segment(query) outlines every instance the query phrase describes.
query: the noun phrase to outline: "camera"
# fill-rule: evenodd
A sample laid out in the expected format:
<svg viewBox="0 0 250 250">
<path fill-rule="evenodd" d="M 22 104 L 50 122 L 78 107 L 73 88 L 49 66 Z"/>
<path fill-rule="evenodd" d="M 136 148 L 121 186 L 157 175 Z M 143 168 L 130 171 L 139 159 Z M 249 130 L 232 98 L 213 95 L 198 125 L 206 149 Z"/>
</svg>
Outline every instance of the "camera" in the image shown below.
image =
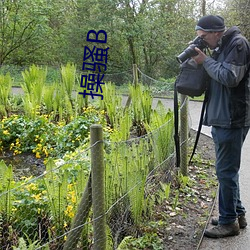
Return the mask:
<svg viewBox="0 0 250 250">
<path fill-rule="evenodd" d="M 198 55 L 199 54 L 195 51 L 195 47 L 200 48 L 198 49 L 202 50 L 206 48 L 207 48 L 207 44 L 201 37 L 197 36 L 190 44 L 181 54 L 177 56 L 177 59 L 179 63 L 182 63 L 187 60 L 187 59 L 196 55 Z"/>
</svg>

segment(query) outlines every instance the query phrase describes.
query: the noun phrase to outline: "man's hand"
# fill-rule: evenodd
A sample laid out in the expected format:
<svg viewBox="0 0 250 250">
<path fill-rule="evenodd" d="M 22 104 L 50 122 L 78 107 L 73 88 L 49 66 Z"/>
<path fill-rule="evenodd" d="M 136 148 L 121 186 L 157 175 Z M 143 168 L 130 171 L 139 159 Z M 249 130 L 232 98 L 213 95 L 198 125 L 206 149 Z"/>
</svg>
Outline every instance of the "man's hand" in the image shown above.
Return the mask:
<svg viewBox="0 0 250 250">
<path fill-rule="evenodd" d="M 198 48 L 196 46 L 195 49 L 198 54 L 197 56 L 192 57 L 196 62 L 198 64 L 203 64 L 203 63 L 207 56 Z"/>
</svg>

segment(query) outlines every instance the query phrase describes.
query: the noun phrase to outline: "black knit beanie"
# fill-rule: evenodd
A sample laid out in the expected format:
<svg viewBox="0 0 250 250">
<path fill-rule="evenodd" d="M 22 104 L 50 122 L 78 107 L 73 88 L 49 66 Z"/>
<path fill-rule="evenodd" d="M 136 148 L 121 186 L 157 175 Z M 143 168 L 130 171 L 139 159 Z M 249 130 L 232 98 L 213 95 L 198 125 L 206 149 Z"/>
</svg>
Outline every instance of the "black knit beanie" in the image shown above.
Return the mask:
<svg viewBox="0 0 250 250">
<path fill-rule="evenodd" d="M 197 24 L 195 28 L 195 30 L 202 30 L 208 32 L 218 32 L 223 31 L 225 30 L 224 19 L 221 17 L 217 15 L 216 16 L 212 15 L 209 15 L 201 17 Z"/>
</svg>

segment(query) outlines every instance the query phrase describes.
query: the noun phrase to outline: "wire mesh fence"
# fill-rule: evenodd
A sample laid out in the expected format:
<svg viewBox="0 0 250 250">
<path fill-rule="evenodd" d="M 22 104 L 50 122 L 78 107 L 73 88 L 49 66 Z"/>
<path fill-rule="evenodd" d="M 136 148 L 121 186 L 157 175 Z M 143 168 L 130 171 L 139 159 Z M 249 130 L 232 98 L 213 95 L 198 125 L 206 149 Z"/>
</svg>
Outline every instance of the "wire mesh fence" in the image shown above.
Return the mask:
<svg viewBox="0 0 250 250">
<path fill-rule="evenodd" d="M 14 178 L 12 169 L 1 163 L 2 180 L 0 200 L 1 208 L 1 249 L 11 249 L 15 246 L 20 246 L 22 242 L 28 246 L 33 245 L 34 249 L 92 249 L 94 242 L 99 241 L 103 242 L 102 235 L 97 235 L 94 241 L 93 223 L 97 223 L 105 214 L 106 217 L 107 249 L 116 249 L 125 237 L 132 235 L 136 237 L 138 225 L 143 221 L 151 217 L 154 212 L 154 204 L 161 182 L 167 182 L 171 180 L 171 175 L 174 165 L 173 141 L 171 137 L 171 120 L 160 128 L 145 136 L 122 142 L 105 142 L 105 213 L 97 218 L 93 219 L 93 212 L 91 205 L 95 198 L 97 203 L 101 201 L 100 197 L 91 197 L 93 187 L 90 183 L 90 171 L 89 162 L 56 162 L 49 160 L 46 165 L 46 170 L 42 175 L 31 178 L 24 178 L 15 189 L 11 189 Z M 89 157 L 89 149 L 80 153 Z M 70 242 L 66 244 L 68 238 L 73 236 Z M 170 133 L 166 141 L 166 134 L 166 133 Z"/>
<path fill-rule="evenodd" d="M 138 228 L 141 223 L 153 217 L 155 202 L 162 197 L 161 183 L 170 183 L 175 169 L 175 160 L 173 134 L 173 115 L 170 111 L 163 119 L 167 120 L 161 125 L 156 124 L 146 129 L 150 132 L 141 136 L 122 141 L 117 141 L 105 138 L 96 142 L 103 145 L 104 161 L 104 183 L 98 182 L 93 182 L 93 160 L 95 165 L 103 159 L 100 151 L 91 158 L 94 145 L 75 152 L 79 157 L 58 160 L 48 159 L 43 167 L 44 172 L 38 176 L 22 177 L 16 177 L 13 169 L 1 160 L 0 167 L 0 245 L 1 249 L 117 249 L 129 237 L 135 237 L 141 233 Z M 92 192 L 97 187 L 101 187 L 105 194 L 105 211 L 96 216 L 93 209 L 101 207 L 102 199 L 101 191 Z M 185 108 L 185 101 L 179 109 Z M 102 224 L 105 218 L 105 225 Z"/>
</svg>

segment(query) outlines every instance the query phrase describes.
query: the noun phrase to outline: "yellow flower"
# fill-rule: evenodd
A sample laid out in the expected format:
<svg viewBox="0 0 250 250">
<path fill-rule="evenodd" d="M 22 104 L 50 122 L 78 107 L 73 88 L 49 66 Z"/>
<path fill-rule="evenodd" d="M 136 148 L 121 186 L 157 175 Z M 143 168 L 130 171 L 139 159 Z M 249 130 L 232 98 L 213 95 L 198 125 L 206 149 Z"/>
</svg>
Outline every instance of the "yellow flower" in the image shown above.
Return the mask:
<svg viewBox="0 0 250 250">
<path fill-rule="evenodd" d="M 48 152 L 46 147 L 43 147 L 43 150 L 42 150 L 46 157 L 48 157 Z"/>
<path fill-rule="evenodd" d="M 74 195 L 72 195 L 71 199 L 72 203 L 76 203 L 76 196 Z"/>
<path fill-rule="evenodd" d="M 37 185 L 33 183 L 30 183 L 30 184 L 26 186 L 26 189 L 29 191 L 33 191 L 37 190 Z"/>
<path fill-rule="evenodd" d="M 22 151 L 20 151 L 16 149 L 16 151 L 15 149 L 13 155 L 17 155 L 22 153 Z"/>
<path fill-rule="evenodd" d="M 64 211 L 65 215 L 70 216 L 68 217 L 72 218 L 74 217 L 73 206 L 72 205 L 68 205 L 66 209 L 66 211 Z"/>
<path fill-rule="evenodd" d="M 41 199 L 41 193 L 38 194 L 34 195 L 31 196 L 37 201 L 40 201 Z"/>
<path fill-rule="evenodd" d="M 105 113 L 105 110 L 101 110 L 100 113 L 101 115 L 105 115 L 106 111 Z"/>
<path fill-rule="evenodd" d="M 41 158 L 40 153 L 38 152 L 36 152 L 36 158 Z"/>
<path fill-rule="evenodd" d="M 16 212 L 17 210 L 17 208 L 13 207 L 12 210 L 12 212 Z"/>
<path fill-rule="evenodd" d="M 3 133 L 5 135 L 9 135 L 10 134 L 8 130 L 4 130 Z"/>
</svg>

